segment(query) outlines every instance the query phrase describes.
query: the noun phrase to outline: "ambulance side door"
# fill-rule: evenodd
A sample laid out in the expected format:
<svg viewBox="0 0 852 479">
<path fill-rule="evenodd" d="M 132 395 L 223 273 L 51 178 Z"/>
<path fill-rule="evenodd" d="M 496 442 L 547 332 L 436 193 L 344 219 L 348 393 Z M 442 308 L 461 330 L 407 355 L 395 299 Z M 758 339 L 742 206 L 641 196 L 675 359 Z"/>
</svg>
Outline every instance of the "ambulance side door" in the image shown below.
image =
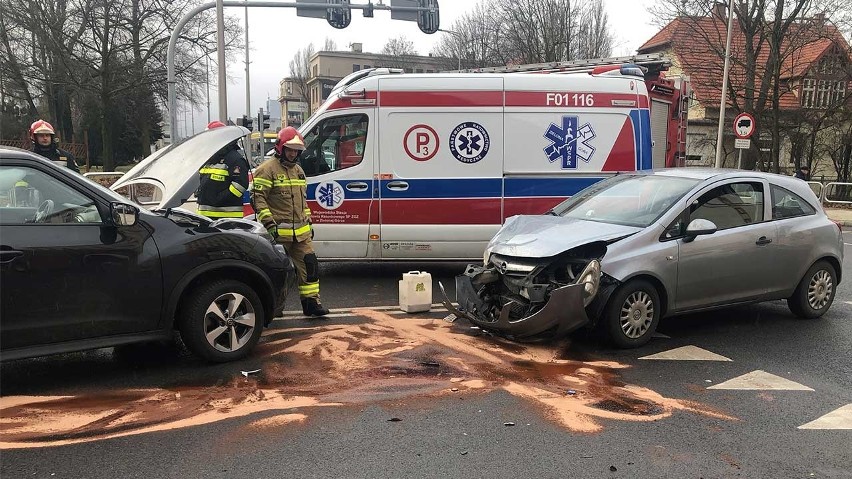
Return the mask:
<svg viewBox="0 0 852 479">
<path fill-rule="evenodd" d="M 306 150 L 300 155 L 300 163 L 305 171 L 308 182 L 308 203 L 315 232 L 314 247 L 319 258 L 324 259 L 366 258 L 371 218 L 375 223 L 374 184 L 374 145 L 375 141 L 374 108 L 359 108 L 327 112 L 304 132 Z"/>
<path fill-rule="evenodd" d="M 401 76 L 380 79 L 379 118 L 381 137 L 379 152 L 379 193 L 382 258 L 405 259 L 480 259 L 487 243 L 500 227 L 502 215 L 503 137 L 503 78 L 483 76 L 474 77 L 408 78 Z"/>
</svg>

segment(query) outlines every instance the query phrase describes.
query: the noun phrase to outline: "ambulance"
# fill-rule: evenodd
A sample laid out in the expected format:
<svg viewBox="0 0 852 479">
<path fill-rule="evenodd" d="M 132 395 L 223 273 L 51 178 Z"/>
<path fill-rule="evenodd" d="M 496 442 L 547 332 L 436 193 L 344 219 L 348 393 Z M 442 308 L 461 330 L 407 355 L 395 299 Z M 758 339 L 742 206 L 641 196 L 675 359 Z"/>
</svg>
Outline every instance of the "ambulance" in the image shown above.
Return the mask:
<svg viewBox="0 0 852 479">
<path fill-rule="evenodd" d="M 308 200 L 315 232 L 314 247 L 323 260 L 465 260 L 481 258 L 486 245 L 508 217 L 523 214 L 541 214 L 591 184 L 620 172 L 679 165 L 683 158 L 681 145 L 668 141 L 672 129 L 685 128 L 685 109 L 677 97 L 659 115 L 660 125 L 652 125 L 652 100 L 661 94 L 646 83 L 647 71 L 634 65 L 604 65 L 582 73 L 542 74 L 492 72 L 413 74 L 382 68 L 358 71 L 340 81 L 323 104 L 300 129 L 307 146 L 300 159 L 308 180 Z M 654 85 L 667 86 L 659 76 Z"/>
</svg>

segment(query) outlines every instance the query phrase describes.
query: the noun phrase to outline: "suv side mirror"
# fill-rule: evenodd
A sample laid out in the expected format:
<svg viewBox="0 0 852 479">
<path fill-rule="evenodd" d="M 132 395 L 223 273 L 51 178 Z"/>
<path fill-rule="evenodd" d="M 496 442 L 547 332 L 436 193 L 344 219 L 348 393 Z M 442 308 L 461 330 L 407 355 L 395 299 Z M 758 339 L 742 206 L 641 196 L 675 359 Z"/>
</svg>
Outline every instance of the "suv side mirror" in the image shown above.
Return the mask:
<svg viewBox="0 0 852 479">
<path fill-rule="evenodd" d="M 717 226 L 711 221 L 699 218 L 690 222 L 687 227 L 685 233 L 684 242 L 692 242 L 697 236 L 714 234 L 717 230 Z"/>
<path fill-rule="evenodd" d="M 110 206 L 110 216 L 114 225 L 119 227 L 124 226 L 134 226 L 138 220 L 139 212 L 137 208 L 128 204 L 113 202 Z"/>
</svg>

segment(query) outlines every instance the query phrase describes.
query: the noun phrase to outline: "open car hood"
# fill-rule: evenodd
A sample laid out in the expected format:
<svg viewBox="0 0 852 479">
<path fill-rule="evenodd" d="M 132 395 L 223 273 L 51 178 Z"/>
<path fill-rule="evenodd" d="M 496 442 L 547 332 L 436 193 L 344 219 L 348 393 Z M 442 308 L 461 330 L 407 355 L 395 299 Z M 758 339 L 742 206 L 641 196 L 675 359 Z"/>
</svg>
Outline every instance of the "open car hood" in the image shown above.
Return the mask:
<svg viewBox="0 0 852 479">
<path fill-rule="evenodd" d="M 515 257 L 538 258 L 548 258 L 578 246 L 598 241 L 614 241 L 641 231 L 639 227 L 628 226 L 547 215 L 531 216 L 511 216 L 489 243 L 488 248 L 491 253 Z"/>
<path fill-rule="evenodd" d="M 154 195 L 153 200 L 159 202 L 151 209 L 167 209 L 181 206 L 197 190 L 199 183 L 198 170 L 205 164 L 221 149 L 231 142 L 249 134 L 249 130 L 239 126 L 227 126 L 201 132 L 179 143 L 158 151 L 143 160 L 124 175 L 110 187 L 114 191 L 126 186 L 138 184 L 153 185 L 158 191 Z"/>
</svg>

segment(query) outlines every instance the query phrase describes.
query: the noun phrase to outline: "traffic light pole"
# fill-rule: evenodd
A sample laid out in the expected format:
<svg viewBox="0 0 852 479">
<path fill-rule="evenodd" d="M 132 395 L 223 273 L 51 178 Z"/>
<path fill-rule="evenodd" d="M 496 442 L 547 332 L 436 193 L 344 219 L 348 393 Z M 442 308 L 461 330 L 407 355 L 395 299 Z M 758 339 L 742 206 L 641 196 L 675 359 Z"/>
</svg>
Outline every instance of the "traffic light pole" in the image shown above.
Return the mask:
<svg viewBox="0 0 852 479">
<path fill-rule="evenodd" d="M 217 39 L 218 61 L 218 74 L 217 89 L 219 96 L 218 106 L 219 120 L 226 124 L 228 119 L 227 110 L 226 75 L 227 75 L 225 58 L 224 25 L 223 0 L 216 0 L 217 20 Z"/>
<path fill-rule="evenodd" d="M 338 9 L 359 10 L 370 13 L 374 10 L 385 10 L 393 12 L 424 12 L 435 15 L 435 30 L 437 30 L 437 19 L 438 9 L 436 1 L 435 6 L 423 7 L 401 7 L 382 4 L 374 4 L 370 2 L 366 4 L 335 4 L 318 1 L 314 3 L 248 0 L 216 0 L 196 7 L 188 12 L 179 20 L 171 34 L 167 52 L 167 73 L 168 101 L 170 128 L 170 139 L 174 144 L 180 139 L 177 132 L 177 111 L 175 59 L 176 46 L 179 35 L 190 20 L 201 12 L 215 7 L 219 8 L 228 7 L 250 7 L 267 8 L 271 7 L 288 8 L 298 8 L 302 10 L 323 10 Z M 225 68 L 223 40 L 219 45 L 220 70 L 218 90 L 219 98 L 220 118 L 227 121 L 227 98 L 225 92 Z M 224 38 L 224 27 L 219 25 L 219 35 Z"/>
</svg>

